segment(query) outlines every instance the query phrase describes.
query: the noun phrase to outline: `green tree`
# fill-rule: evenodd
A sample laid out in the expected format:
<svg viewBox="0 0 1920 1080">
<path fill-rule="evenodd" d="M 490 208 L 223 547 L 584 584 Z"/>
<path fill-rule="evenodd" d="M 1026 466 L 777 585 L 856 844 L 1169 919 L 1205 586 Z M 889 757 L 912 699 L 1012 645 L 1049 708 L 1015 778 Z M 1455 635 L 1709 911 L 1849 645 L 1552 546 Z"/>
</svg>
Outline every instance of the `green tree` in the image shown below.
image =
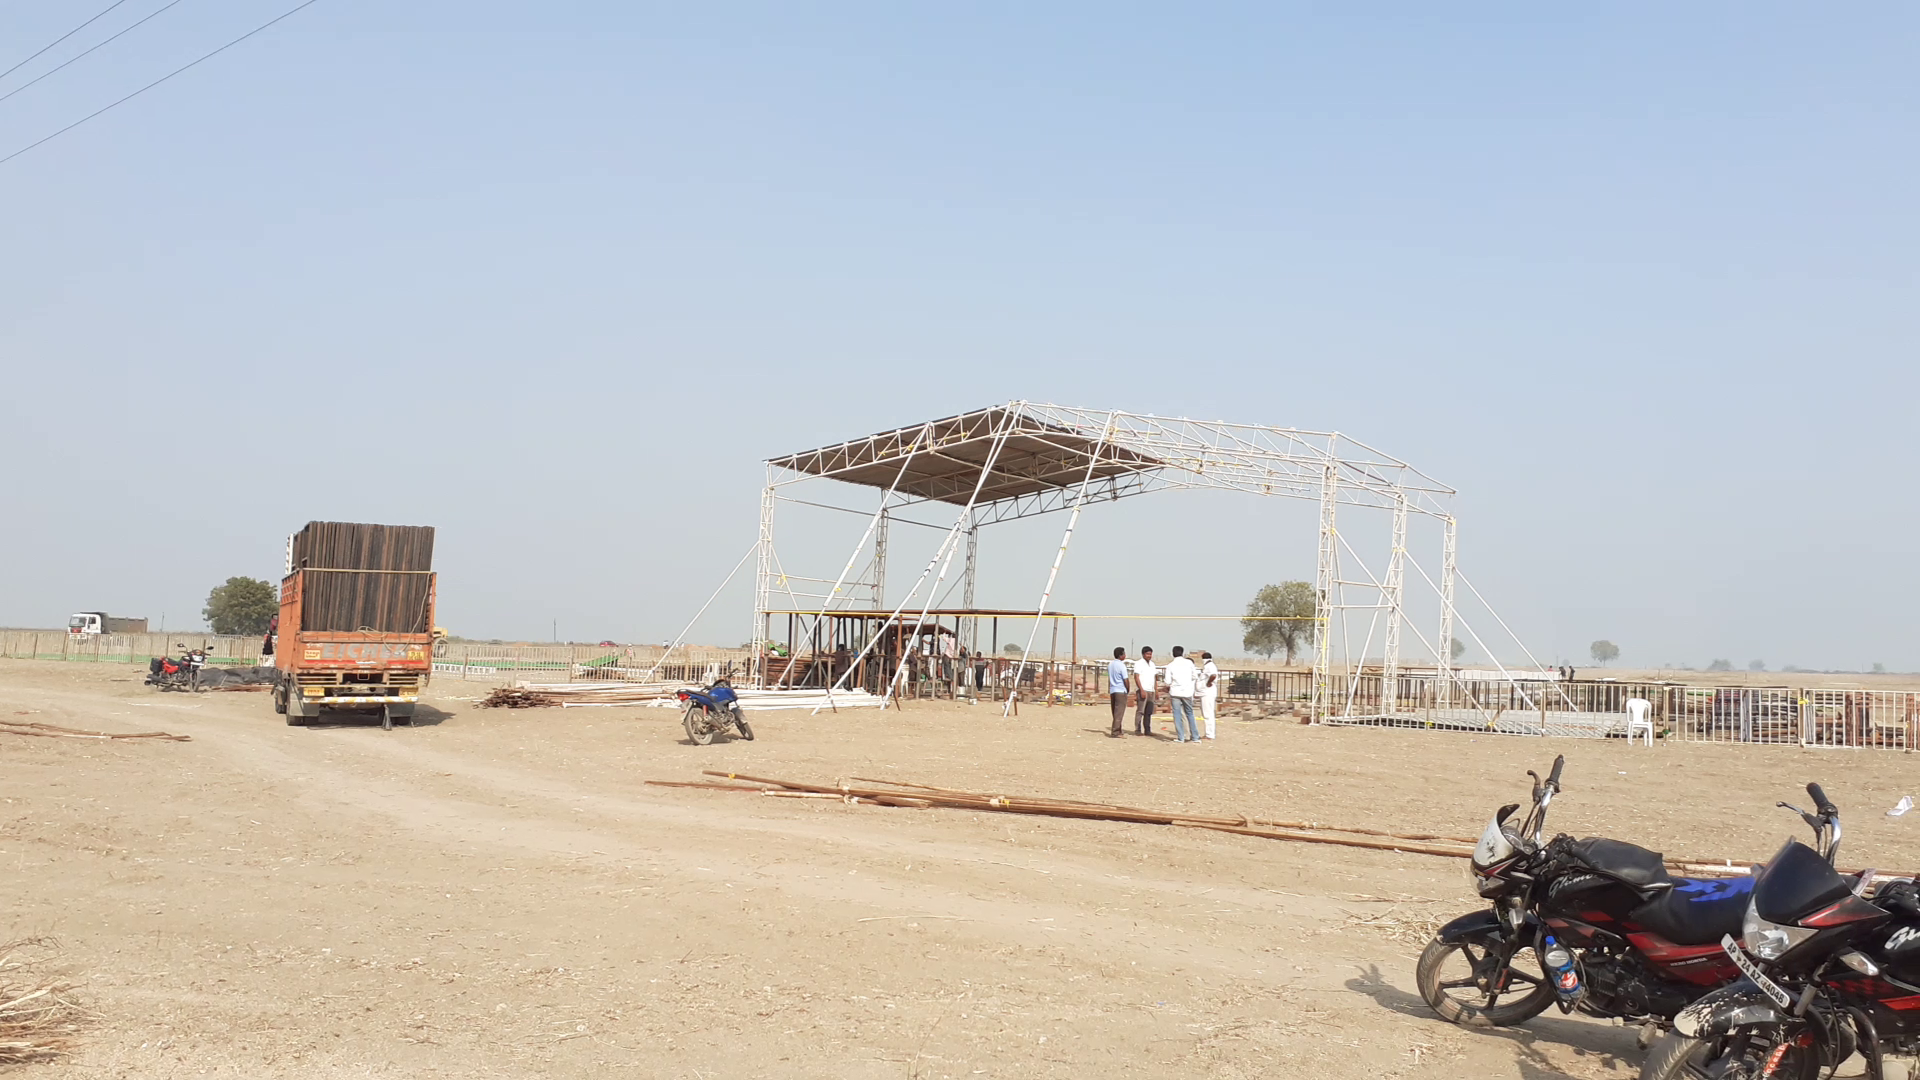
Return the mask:
<svg viewBox="0 0 1920 1080">
<path fill-rule="evenodd" d="M 1450 646 L 1451 661 L 1457 663 L 1465 652 L 1467 647 L 1465 642 L 1459 638 L 1452 638 Z"/>
<path fill-rule="evenodd" d="M 1608 640 L 1603 639 L 1592 642 L 1590 646 L 1590 655 L 1594 661 L 1603 665 L 1619 657 L 1620 651 L 1616 645 Z"/>
<path fill-rule="evenodd" d="M 226 635 L 246 635 L 263 634 L 280 608 L 275 588 L 268 582 L 247 577 L 230 577 L 226 583 L 211 589 L 203 614 L 214 633 Z"/>
<path fill-rule="evenodd" d="M 1270 658 L 1276 652 L 1284 651 L 1287 664 L 1291 665 L 1304 640 L 1309 638 L 1317 607 L 1313 587 L 1305 581 L 1289 581 L 1263 586 L 1248 604 L 1242 622 L 1244 649 Z"/>
<path fill-rule="evenodd" d="M 1712 660 L 1706 669 L 1708 672 L 1718 672 L 1733 671 L 1733 666 L 1731 661 L 1723 658 Z"/>
</svg>

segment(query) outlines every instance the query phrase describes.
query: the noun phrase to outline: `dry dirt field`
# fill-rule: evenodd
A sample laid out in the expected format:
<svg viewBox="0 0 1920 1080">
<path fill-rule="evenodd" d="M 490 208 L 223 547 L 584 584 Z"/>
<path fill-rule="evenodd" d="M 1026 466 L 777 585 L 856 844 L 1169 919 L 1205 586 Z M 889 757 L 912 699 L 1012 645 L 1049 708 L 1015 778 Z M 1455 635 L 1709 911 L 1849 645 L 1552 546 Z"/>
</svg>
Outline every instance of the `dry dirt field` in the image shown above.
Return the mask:
<svg viewBox="0 0 1920 1080">
<path fill-rule="evenodd" d="M 818 781 L 864 775 L 975 789 L 1471 834 L 1559 751 L 1570 758 L 1554 824 L 1571 832 L 1603 832 L 1687 856 L 1765 857 L 1793 823 L 1771 804 L 1819 778 L 1849 815 L 1844 863 L 1920 867 L 1920 814 L 1889 820 L 1882 811 L 1920 783 L 1906 754 L 1769 747 L 1659 746 L 1297 726 L 1277 721 L 1224 723 L 1215 745 L 1104 736 L 1104 709 L 1031 707 L 1011 722 L 990 706 L 913 706 L 903 712 L 755 713 L 758 741 L 689 746 L 667 709 L 477 710 L 484 683 L 440 682 L 419 728 L 286 727 L 261 694 L 158 695 L 131 666 L 0 660 L 0 716 L 81 727 L 185 732 L 193 742 L 102 742 L 0 736 L 0 849 L 7 937 L 54 935 L 96 1019 L 68 1060 L 18 1068 L 19 1077 L 855 1077 L 1631 1077 L 1639 1062 L 1631 1029 L 1551 1013 L 1514 1032 L 1472 1032 L 1438 1023 L 1413 993 L 1422 922 L 1474 908 L 1460 862 L 1163 827 L 866 806 L 650 787 L 643 779 L 695 779 L 703 767 Z"/>
</svg>

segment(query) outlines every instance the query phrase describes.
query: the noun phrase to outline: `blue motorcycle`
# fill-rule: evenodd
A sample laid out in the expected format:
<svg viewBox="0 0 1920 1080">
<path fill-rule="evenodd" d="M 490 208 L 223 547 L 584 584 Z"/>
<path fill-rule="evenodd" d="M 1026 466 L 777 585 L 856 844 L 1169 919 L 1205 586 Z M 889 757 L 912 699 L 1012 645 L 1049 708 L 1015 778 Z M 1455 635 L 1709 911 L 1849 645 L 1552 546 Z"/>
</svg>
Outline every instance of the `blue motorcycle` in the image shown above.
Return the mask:
<svg viewBox="0 0 1920 1080">
<path fill-rule="evenodd" d="M 745 741 L 752 741 L 754 736 L 740 709 L 738 698 L 727 678 L 721 678 L 702 690 L 680 690 L 675 696 L 687 706 L 682 720 L 689 738 L 695 745 L 709 745 L 717 734 L 732 732 Z"/>
</svg>

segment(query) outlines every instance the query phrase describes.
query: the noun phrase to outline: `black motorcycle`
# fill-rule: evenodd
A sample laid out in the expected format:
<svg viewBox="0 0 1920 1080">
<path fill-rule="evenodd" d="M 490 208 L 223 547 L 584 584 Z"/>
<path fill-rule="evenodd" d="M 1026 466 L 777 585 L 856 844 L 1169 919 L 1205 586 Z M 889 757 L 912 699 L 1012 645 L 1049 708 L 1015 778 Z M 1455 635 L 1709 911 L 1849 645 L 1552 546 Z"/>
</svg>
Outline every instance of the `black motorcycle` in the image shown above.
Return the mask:
<svg viewBox="0 0 1920 1080">
<path fill-rule="evenodd" d="M 1745 977 L 1695 1002 L 1675 1018 L 1672 1032 L 1655 1045 L 1641 1071 L 1641 1080 L 1678 1080 L 1689 1077 L 1740 1080 L 1810 1080 L 1858 1052 L 1864 1057 L 1869 1080 L 1881 1080 L 1886 1054 L 1920 1055 L 1920 890 L 1910 878 L 1889 882 L 1867 899 L 1874 870 L 1844 876 L 1832 864 L 1842 834 L 1838 810 L 1817 784 L 1808 784 L 1813 814 L 1787 805 L 1814 829 L 1816 848 L 1791 840 L 1759 872 L 1737 941 L 1727 934 L 1721 945 Z"/>
<path fill-rule="evenodd" d="M 1510 820 L 1520 804 L 1501 807 L 1478 841 L 1469 866 L 1472 885 L 1491 906 L 1443 925 L 1419 959 L 1415 977 L 1423 998 L 1443 1018 L 1467 1026 L 1509 1026 L 1528 1020 L 1550 1007 L 1647 1024 L 1643 1041 L 1655 1034 L 1683 1007 L 1741 974 L 1716 943 L 1740 924 L 1752 880 L 1670 878 L 1660 853 L 1617 840 L 1563 836 L 1541 840 L 1547 809 L 1559 791 L 1564 758 L 1557 757 L 1544 783 L 1533 772 L 1532 809 L 1517 826 Z"/>
</svg>

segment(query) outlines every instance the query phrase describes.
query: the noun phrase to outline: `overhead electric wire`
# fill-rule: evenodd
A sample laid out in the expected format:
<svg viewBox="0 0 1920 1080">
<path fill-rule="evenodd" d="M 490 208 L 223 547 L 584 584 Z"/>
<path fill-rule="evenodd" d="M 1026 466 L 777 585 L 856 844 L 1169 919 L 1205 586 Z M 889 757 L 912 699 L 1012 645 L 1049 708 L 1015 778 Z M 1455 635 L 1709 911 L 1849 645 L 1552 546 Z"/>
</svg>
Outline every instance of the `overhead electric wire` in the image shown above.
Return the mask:
<svg viewBox="0 0 1920 1080">
<path fill-rule="evenodd" d="M 112 4 L 81 24 L 0 74 L 0 78 L 4 78 L 51 49 L 55 47 L 123 4 L 127 0 L 116 0 Z"/>
<path fill-rule="evenodd" d="M 304 0 L 294 7 L 215 49 L 103 107 L 0 159 L 2 165 L 148 91 L 263 31 L 319 1 Z"/>
<path fill-rule="evenodd" d="M 98 43 L 27 82 L 0 96 L 0 103 L 4 101 L 63 69 L 147 22 L 182 2 L 184 0 L 171 0 L 167 4 Z"/>
</svg>

